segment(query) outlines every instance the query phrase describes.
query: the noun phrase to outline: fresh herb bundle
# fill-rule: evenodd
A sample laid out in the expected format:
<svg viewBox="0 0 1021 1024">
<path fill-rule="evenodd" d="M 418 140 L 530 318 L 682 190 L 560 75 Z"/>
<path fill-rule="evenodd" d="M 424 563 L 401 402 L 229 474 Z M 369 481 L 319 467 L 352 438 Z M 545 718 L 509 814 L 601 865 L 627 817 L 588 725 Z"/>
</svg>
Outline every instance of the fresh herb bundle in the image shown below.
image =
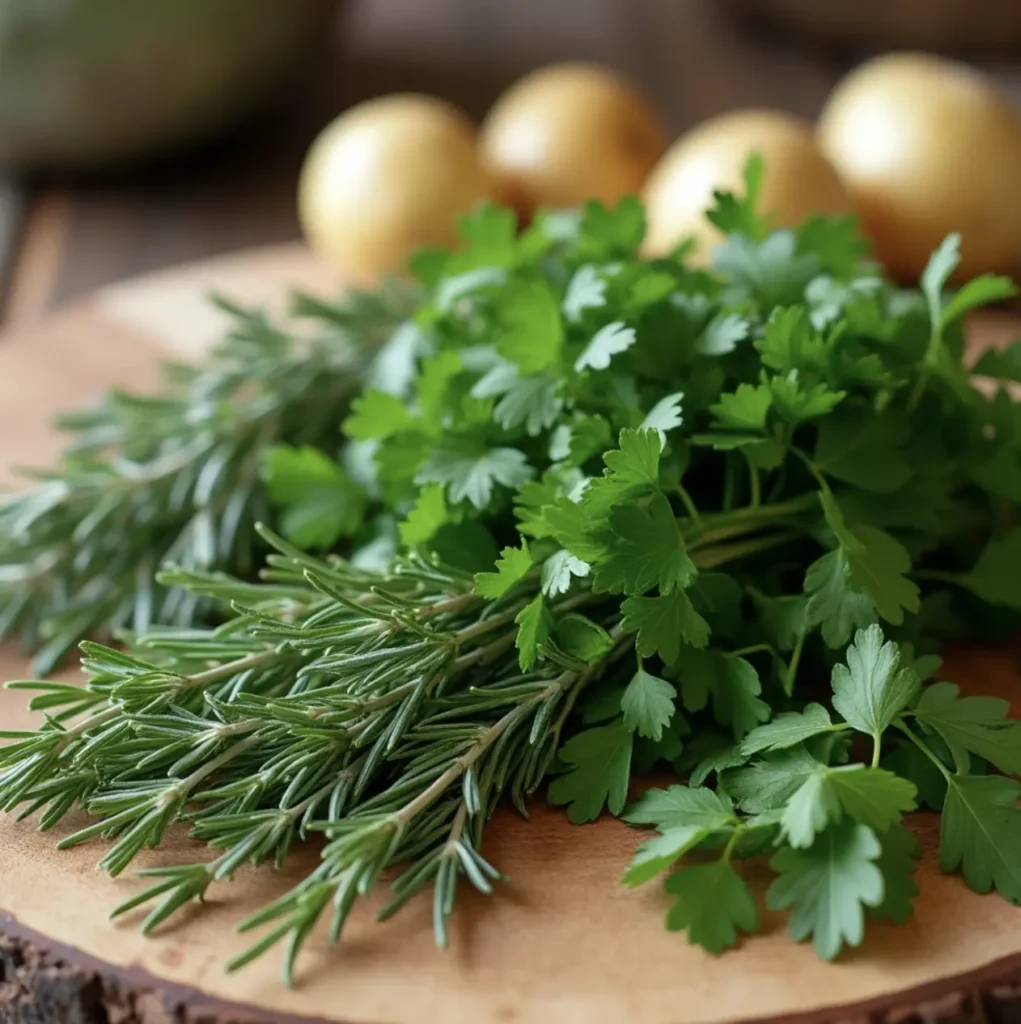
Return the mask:
<svg viewBox="0 0 1021 1024">
<path fill-rule="evenodd" d="M 153 574 L 167 561 L 197 569 L 220 569 L 243 574 L 255 572 L 265 554 L 252 527 L 271 513 L 259 470 L 265 447 L 280 441 L 336 452 L 336 420 L 359 385 L 357 375 L 410 307 L 406 289 L 391 284 L 377 294 L 353 293 L 335 305 L 298 297 L 293 313 L 320 324 L 314 336 L 303 341 L 278 329 L 260 313 L 217 300 L 234 321 L 227 338 L 201 366 L 168 366 L 166 389 L 154 396 L 114 391 L 95 409 L 63 417 L 59 425 L 73 436 L 61 466 L 38 475 L 38 485 L 0 497 L 0 637 L 16 632 L 36 655 L 36 671 L 46 675 L 74 643 L 99 629 L 147 629 L 151 623 L 192 624 L 205 610 L 195 595 L 156 584 Z M 355 515 L 363 502 L 359 489 L 347 488 Z M 336 468 L 330 474 L 335 492 L 344 479 Z M 340 537 L 351 516 L 334 527 Z"/>
<path fill-rule="evenodd" d="M 721 193 L 708 216 L 727 234 L 710 271 L 638 256 L 644 215 L 637 201 L 542 217 L 519 235 L 511 212 L 485 207 L 464 222 L 462 251 L 422 254 L 413 266 L 428 296 L 414 315 L 414 372 L 406 394 L 366 389 L 346 419 L 348 479 L 359 482 L 373 532 L 350 558 L 313 554 L 262 527 L 274 551 L 259 583 L 176 567 L 159 580 L 233 612 L 215 628 L 160 628 L 139 637 L 129 653 L 85 643 L 86 688 L 31 682 L 48 723 L 0 751 L 0 805 L 54 824 L 77 805 L 97 818 L 62 844 L 111 837 L 101 866 L 116 874 L 179 821 L 214 850 L 211 861 L 146 871 L 153 884 L 117 912 L 155 901 L 146 930 L 245 864 L 279 860 L 312 829 L 327 836 L 317 870 L 240 927 L 267 929 L 234 967 L 285 941 L 285 977 L 313 926 L 327 913 L 336 939 L 355 901 L 399 865 L 384 917 L 431 885 L 439 943 L 462 876 L 485 893 L 500 875 L 482 856 L 485 822 L 503 798 L 521 807 L 542 784 L 575 823 L 625 811 L 633 777 L 670 770 L 688 783 L 646 791 L 624 816 L 660 832 L 641 846 L 623 880 L 636 885 L 672 868 L 665 887 L 677 898 L 666 923 L 716 953 L 759 927 L 756 901 L 733 862 L 772 853 L 771 907 L 791 909 L 790 932 L 828 958 L 861 941 L 866 913 L 902 920 L 910 914 L 917 845 L 900 818 L 920 803 L 942 811 L 941 862 L 977 889 L 1021 901 L 1021 728 L 1000 700 L 962 696 L 951 683 L 929 683 L 941 639 L 1014 629 L 1021 606 L 1021 530 L 1011 525 L 1021 499 L 1021 411 L 1001 386 L 991 398 L 971 384 L 960 321 L 969 308 L 1014 294 L 1008 280 L 982 276 L 948 297 L 943 290 L 958 261 L 956 237 L 934 253 L 919 294 L 896 289 L 866 260 L 852 221 L 815 218 L 796 231 L 772 231 L 755 206 L 762 168 L 750 162 L 745 197 Z M 331 548 L 349 504 L 321 484 L 333 470 L 323 457 L 282 446 L 264 460 L 287 526 L 310 547 Z M 1019 348 L 983 357 L 979 371 L 1006 381 L 1020 378 Z"/>
</svg>

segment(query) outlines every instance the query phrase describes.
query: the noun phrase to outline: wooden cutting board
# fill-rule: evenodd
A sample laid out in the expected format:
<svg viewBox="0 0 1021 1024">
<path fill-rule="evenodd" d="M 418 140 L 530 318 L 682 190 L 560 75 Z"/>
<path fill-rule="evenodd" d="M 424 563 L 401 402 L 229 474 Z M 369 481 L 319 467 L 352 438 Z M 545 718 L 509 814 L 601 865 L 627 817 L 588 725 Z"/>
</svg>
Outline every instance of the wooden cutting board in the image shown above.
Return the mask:
<svg viewBox="0 0 1021 1024">
<path fill-rule="evenodd" d="M 297 852 L 283 872 L 246 871 L 152 939 L 139 937 L 136 919 L 111 925 L 105 914 L 139 885 L 130 875 L 115 881 L 93 871 L 102 843 L 60 853 L 53 848 L 61 833 L 40 835 L 31 824 L 0 817 L 0 1021 L 93 1024 L 196 1024 L 214 1021 L 327 1021 L 348 1024 L 713 1024 L 756 1019 L 980 1021 L 1012 1019 L 1021 1009 L 1021 911 L 996 897 L 981 897 L 936 869 L 937 818 L 921 814 L 912 821 L 925 847 L 916 917 L 906 927 L 872 924 L 864 945 L 835 964 L 821 964 L 808 946 L 790 943 L 778 916 L 765 913 L 765 932 L 715 960 L 662 928 L 665 898 L 655 885 L 629 892 L 617 883 L 639 837 L 614 819 L 574 828 L 561 814 L 537 804 L 531 821 L 500 813 L 487 831 L 485 854 L 512 879 L 489 900 L 464 889 L 447 953 L 433 948 L 429 901 L 421 899 L 384 926 L 372 921 L 373 898 L 354 917 L 339 949 L 317 936 L 308 944 L 295 990 L 281 988 L 274 953 L 238 975 L 224 975 L 221 965 L 246 942 L 233 932 L 233 923 L 295 882 L 317 859 L 314 847 Z M 222 323 L 202 298 L 209 289 L 280 307 L 291 285 L 324 292 L 335 286 L 328 273 L 299 247 L 244 253 L 153 275 L 102 291 L 84 305 L 0 335 L 0 483 L 15 465 L 45 464 L 57 451 L 58 439 L 45 425 L 51 412 L 83 403 L 111 384 L 146 385 L 159 358 L 196 356 L 216 335 Z M 949 675 L 968 689 L 1007 696 L 1021 711 L 1021 678 L 1005 652 L 973 651 L 949 656 Z M 30 723 L 22 693 L 0 693 L 0 724 L 9 729 Z M 149 865 L 202 856 L 203 849 L 180 837 L 143 859 Z M 1017 324 L 1001 315 L 975 325 L 975 341 L 999 344 Z M 24 676 L 24 663 L 10 648 L 0 652 L 0 679 Z"/>
</svg>

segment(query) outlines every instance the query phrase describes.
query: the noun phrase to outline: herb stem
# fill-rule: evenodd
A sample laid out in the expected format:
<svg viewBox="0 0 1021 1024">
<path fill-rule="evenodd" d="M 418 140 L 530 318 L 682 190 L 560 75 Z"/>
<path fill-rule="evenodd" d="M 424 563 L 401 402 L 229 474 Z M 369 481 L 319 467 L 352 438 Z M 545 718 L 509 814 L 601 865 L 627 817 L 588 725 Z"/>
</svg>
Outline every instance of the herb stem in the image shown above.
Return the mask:
<svg viewBox="0 0 1021 1024">
<path fill-rule="evenodd" d="M 801 538 L 801 530 L 788 530 L 750 539 L 744 542 L 701 549 L 692 553 L 692 560 L 699 569 L 712 569 L 724 564 L 786 544 Z"/>
<path fill-rule="evenodd" d="M 787 668 L 784 689 L 787 696 L 792 696 L 794 685 L 804 646 L 807 630 L 803 628 L 798 634 Z"/>
<path fill-rule="evenodd" d="M 750 492 L 750 507 L 755 508 L 759 507 L 761 503 L 761 481 L 759 472 L 757 468 L 749 459 L 748 461 Z"/>
<path fill-rule="evenodd" d="M 675 490 L 683 504 L 692 522 L 696 527 L 700 526 L 702 521 L 701 516 L 689 492 L 684 488 L 682 484 L 678 483 L 675 488 Z"/>
<path fill-rule="evenodd" d="M 898 719 L 895 726 L 935 765 L 947 781 L 951 782 L 952 774 L 941 761 L 915 734 L 907 725 L 903 719 Z"/>
</svg>

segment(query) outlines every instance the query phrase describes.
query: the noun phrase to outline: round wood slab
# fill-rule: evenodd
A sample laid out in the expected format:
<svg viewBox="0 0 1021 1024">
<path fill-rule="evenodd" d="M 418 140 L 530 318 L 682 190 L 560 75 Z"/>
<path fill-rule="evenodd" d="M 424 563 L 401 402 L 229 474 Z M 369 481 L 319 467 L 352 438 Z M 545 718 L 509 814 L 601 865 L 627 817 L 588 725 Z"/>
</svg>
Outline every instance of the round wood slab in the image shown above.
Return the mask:
<svg viewBox="0 0 1021 1024">
<path fill-rule="evenodd" d="M 248 942 L 232 930 L 235 922 L 294 883 L 317 861 L 315 847 L 297 851 L 282 873 L 248 870 L 212 891 L 207 906 L 190 910 L 150 940 L 139 936 L 138 917 L 113 925 L 105 915 L 140 884 L 129 875 L 115 881 L 94 871 L 102 843 L 57 853 L 54 843 L 64 831 L 41 835 L 29 824 L 0 816 L 0 1021 L 152 1024 L 221 1021 L 329 1021 L 350 1024 L 697 1024 L 782 1018 L 981 1021 L 1015 1019 L 1021 1005 L 1021 911 L 995 896 L 981 897 L 936 869 L 937 818 L 918 814 L 912 822 L 925 847 L 916 917 L 905 927 L 871 923 L 865 944 L 835 964 L 820 963 L 811 948 L 788 940 L 781 917 L 764 912 L 765 933 L 714 959 L 663 928 L 666 899 L 655 884 L 629 892 L 618 881 L 640 836 L 613 819 L 578 828 L 537 802 L 530 823 L 508 812 L 496 816 L 487 832 L 485 854 L 512 879 L 488 900 L 464 887 L 446 953 L 433 947 L 429 900 L 418 900 L 384 926 L 371 919 L 382 898 L 371 898 L 353 917 L 340 947 L 329 947 L 321 934 L 309 941 L 294 990 L 281 987 L 274 953 L 234 976 L 223 973 L 223 963 Z M 281 305 L 289 285 L 324 291 L 335 283 L 300 247 L 241 254 L 154 275 L 105 290 L 85 305 L 0 335 L 0 483 L 11 480 L 11 466 L 46 463 L 59 444 L 45 422 L 53 411 L 82 403 L 113 383 L 145 386 L 159 357 L 193 357 L 214 337 L 222 322 L 202 301 L 203 292 L 218 289 L 242 300 Z M 1007 653 L 976 651 L 949 657 L 948 674 L 966 689 L 1006 696 L 1021 710 L 1021 678 Z M 0 722 L 5 729 L 30 724 L 23 693 L 0 691 Z M 204 848 L 177 836 L 167 847 L 143 858 L 148 865 L 202 857 Z M 996 317 L 980 325 L 984 344 L 1008 337 L 1015 322 Z M 22 677 L 25 665 L 10 648 L 0 651 L 0 678 Z"/>
</svg>

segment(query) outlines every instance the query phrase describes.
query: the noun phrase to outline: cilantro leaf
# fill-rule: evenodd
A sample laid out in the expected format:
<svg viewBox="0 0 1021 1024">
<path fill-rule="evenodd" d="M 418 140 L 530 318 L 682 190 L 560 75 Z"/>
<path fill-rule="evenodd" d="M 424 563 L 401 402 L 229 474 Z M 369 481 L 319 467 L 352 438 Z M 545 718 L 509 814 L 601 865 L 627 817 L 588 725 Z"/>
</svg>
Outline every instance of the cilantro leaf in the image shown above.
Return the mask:
<svg viewBox="0 0 1021 1024">
<path fill-rule="evenodd" d="M 718 722 L 731 728 L 735 739 L 740 739 L 769 717 L 769 707 L 760 699 L 761 683 L 754 667 L 746 659 L 716 650 L 698 650 L 692 645 L 681 650 L 677 658 L 667 660 L 672 662 L 671 672 L 679 680 L 685 707 L 691 711 L 701 710 L 711 699 L 714 716 Z"/>
<path fill-rule="evenodd" d="M 847 665 L 837 664 L 832 670 L 833 706 L 853 728 L 878 740 L 881 735 L 912 702 L 919 689 L 919 680 L 911 669 L 900 669 L 900 650 L 892 641 L 885 641 L 879 625 L 872 625 L 857 632 L 853 643 L 846 652 Z"/>
<path fill-rule="evenodd" d="M 839 728 L 832 723 L 828 712 L 821 704 L 809 703 L 801 713 L 782 713 L 775 716 L 770 722 L 758 726 L 746 735 L 740 745 L 741 754 L 748 756 L 766 750 L 784 749 L 798 744 L 812 737 Z"/>
<path fill-rule="evenodd" d="M 538 647 L 548 639 L 552 620 L 541 593 L 535 596 L 515 618 L 518 629 L 515 639 L 515 646 L 519 652 L 519 664 L 522 671 L 529 671 L 534 668 L 538 655 Z"/>
<path fill-rule="evenodd" d="M 986 602 L 993 604 L 999 604 L 1021 610 L 1021 528 L 1015 528 L 1003 537 L 989 540 L 972 570 L 957 580 Z"/>
<path fill-rule="evenodd" d="M 526 576 L 532 565 L 532 555 L 526 542 L 522 541 L 520 548 L 507 547 L 503 549 L 501 556 L 496 563 L 497 572 L 484 572 L 475 574 L 474 579 L 475 593 L 487 598 L 496 599 L 505 595 L 512 587 Z"/>
<path fill-rule="evenodd" d="M 416 484 L 438 483 L 446 486 L 449 499 L 453 504 L 466 500 L 480 510 L 485 509 L 492 501 L 494 484 L 499 484 L 513 489 L 531 479 L 534 473 L 520 450 L 511 448 L 495 448 L 477 455 L 442 448 L 435 451 L 419 469 L 415 476 Z"/>
<path fill-rule="evenodd" d="M 959 764 L 967 765 L 967 760 L 959 751 L 967 751 L 985 759 L 1007 774 L 1021 775 L 1021 721 L 1006 718 L 1011 707 L 1006 700 L 990 697 L 961 697 L 957 685 L 947 682 L 938 682 L 926 687 L 914 710 L 916 719 L 938 733 L 946 742 Z"/>
<path fill-rule="evenodd" d="M 342 537 L 351 536 L 362 526 L 366 507 L 366 495 L 337 462 L 318 449 L 309 446 L 295 447 L 277 444 L 264 453 L 261 469 L 270 500 L 284 509 L 280 524 L 284 537 L 301 547 L 329 549 Z"/>
<path fill-rule="evenodd" d="M 671 683 L 639 668 L 625 689 L 621 699 L 621 706 L 624 724 L 632 731 L 642 736 L 658 741 L 675 713 L 674 701 L 677 693 Z"/>
<path fill-rule="evenodd" d="M 677 898 L 667 914 L 667 928 L 674 931 L 687 930 L 690 944 L 700 946 L 715 956 L 737 944 L 739 931 L 750 935 L 760 929 L 759 913 L 749 887 L 730 864 L 722 860 L 713 863 L 685 866 L 670 876 L 664 886 L 666 891 Z"/>
<path fill-rule="evenodd" d="M 607 725 L 586 730 L 575 735 L 560 748 L 559 757 L 570 769 L 555 779 L 548 788 L 548 800 L 555 805 L 568 805 L 567 816 L 574 824 L 581 824 L 597 818 L 605 805 L 615 815 L 620 814 L 626 802 L 632 751 L 632 733 L 618 720 Z"/>
<path fill-rule="evenodd" d="M 1021 902 L 1021 810 L 1016 806 L 1021 793 L 1021 784 L 1001 776 L 972 776 L 952 775 L 950 779 L 941 821 L 940 842 L 940 866 L 943 871 L 953 871 L 960 867 L 967 883 L 975 892 L 984 893 L 994 888 L 1005 898 L 1016 903 Z"/>
<path fill-rule="evenodd" d="M 438 484 L 429 484 L 421 490 L 414 505 L 409 511 L 405 519 L 398 527 L 401 543 L 408 548 L 413 548 L 430 540 L 447 521 L 448 516 L 443 487 Z"/>
<path fill-rule="evenodd" d="M 709 637 L 709 625 L 695 609 L 684 590 L 675 589 L 670 594 L 652 597 L 634 596 L 627 598 L 620 607 L 623 614 L 622 626 L 625 632 L 637 633 L 636 648 L 644 658 L 657 654 L 668 664 L 678 658 L 682 640 L 695 648 L 705 647 Z"/>
<path fill-rule="evenodd" d="M 497 340 L 497 351 L 502 356 L 515 364 L 522 375 L 534 374 L 559 363 L 564 340 L 563 327 L 558 303 L 552 289 L 544 283 L 532 282 L 516 282 L 503 291 L 500 316 L 506 332 Z"/>
<path fill-rule="evenodd" d="M 881 853 L 877 863 L 884 880 L 884 896 L 882 902 L 869 910 L 872 916 L 887 919 L 897 924 L 904 924 L 913 915 L 913 902 L 919 891 L 914 879 L 916 862 L 921 856 L 921 846 L 916 836 L 903 826 L 898 824 L 877 835 L 881 845 Z"/>
<path fill-rule="evenodd" d="M 678 587 L 684 589 L 693 581 L 696 570 L 686 551 L 682 536 L 669 501 L 661 494 L 656 494 L 647 510 L 635 505 L 618 506 L 611 511 L 609 523 L 614 538 L 608 541 L 608 555 L 595 569 L 594 585 L 597 591 L 642 594 L 656 585 L 664 595 Z"/>
<path fill-rule="evenodd" d="M 775 910 L 793 908 L 788 927 L 792 940 L 802 941 L 811 936 L 817 954 L 824 960 L 834 960 L 844 945 L 858 946 L 864 935 L 864 907 L 880 907 L 884 897 L 884 880 L 877 863 L 881 853 L 879 841 L 870 829 L 846 820 L 826 829 L 811 847 L 805 849 L 783 848 L 770 860 L 771 867 L 780 874 L 767 892 L 767 906 Z"/>
<path fill-rule="evenodd" d="M 570 588 L 572 579 L 587 577 L 590 571 L 590 564 L 578 558 L 565 549 L 561 549 L 548 557 L 544 563 L 541 574 L 542 593 L 551 598 L 567 592 Z"/>
<path fill-rule="evenodd" d="M 620 354 L 632 346 L 636 340 L 636 334 L 633 328 L 628 327 L 621 321 L 614 321 L 600 328 L 576 360 L 574 366 L 575 372 L 582 372 L 588 369 L 597 370 L 604 370 L 608 368 L 614 355 Z"/>
<path fill-rule="evenodd" d="M 355 440 L 383 439 L 413 427 L 415 422 L 404 401 L 396 395 L 377 390 L 368 389 L 352 401 L 352 412 L 343 422 L 342 428 L 346 436 Z"/>
</svg>

